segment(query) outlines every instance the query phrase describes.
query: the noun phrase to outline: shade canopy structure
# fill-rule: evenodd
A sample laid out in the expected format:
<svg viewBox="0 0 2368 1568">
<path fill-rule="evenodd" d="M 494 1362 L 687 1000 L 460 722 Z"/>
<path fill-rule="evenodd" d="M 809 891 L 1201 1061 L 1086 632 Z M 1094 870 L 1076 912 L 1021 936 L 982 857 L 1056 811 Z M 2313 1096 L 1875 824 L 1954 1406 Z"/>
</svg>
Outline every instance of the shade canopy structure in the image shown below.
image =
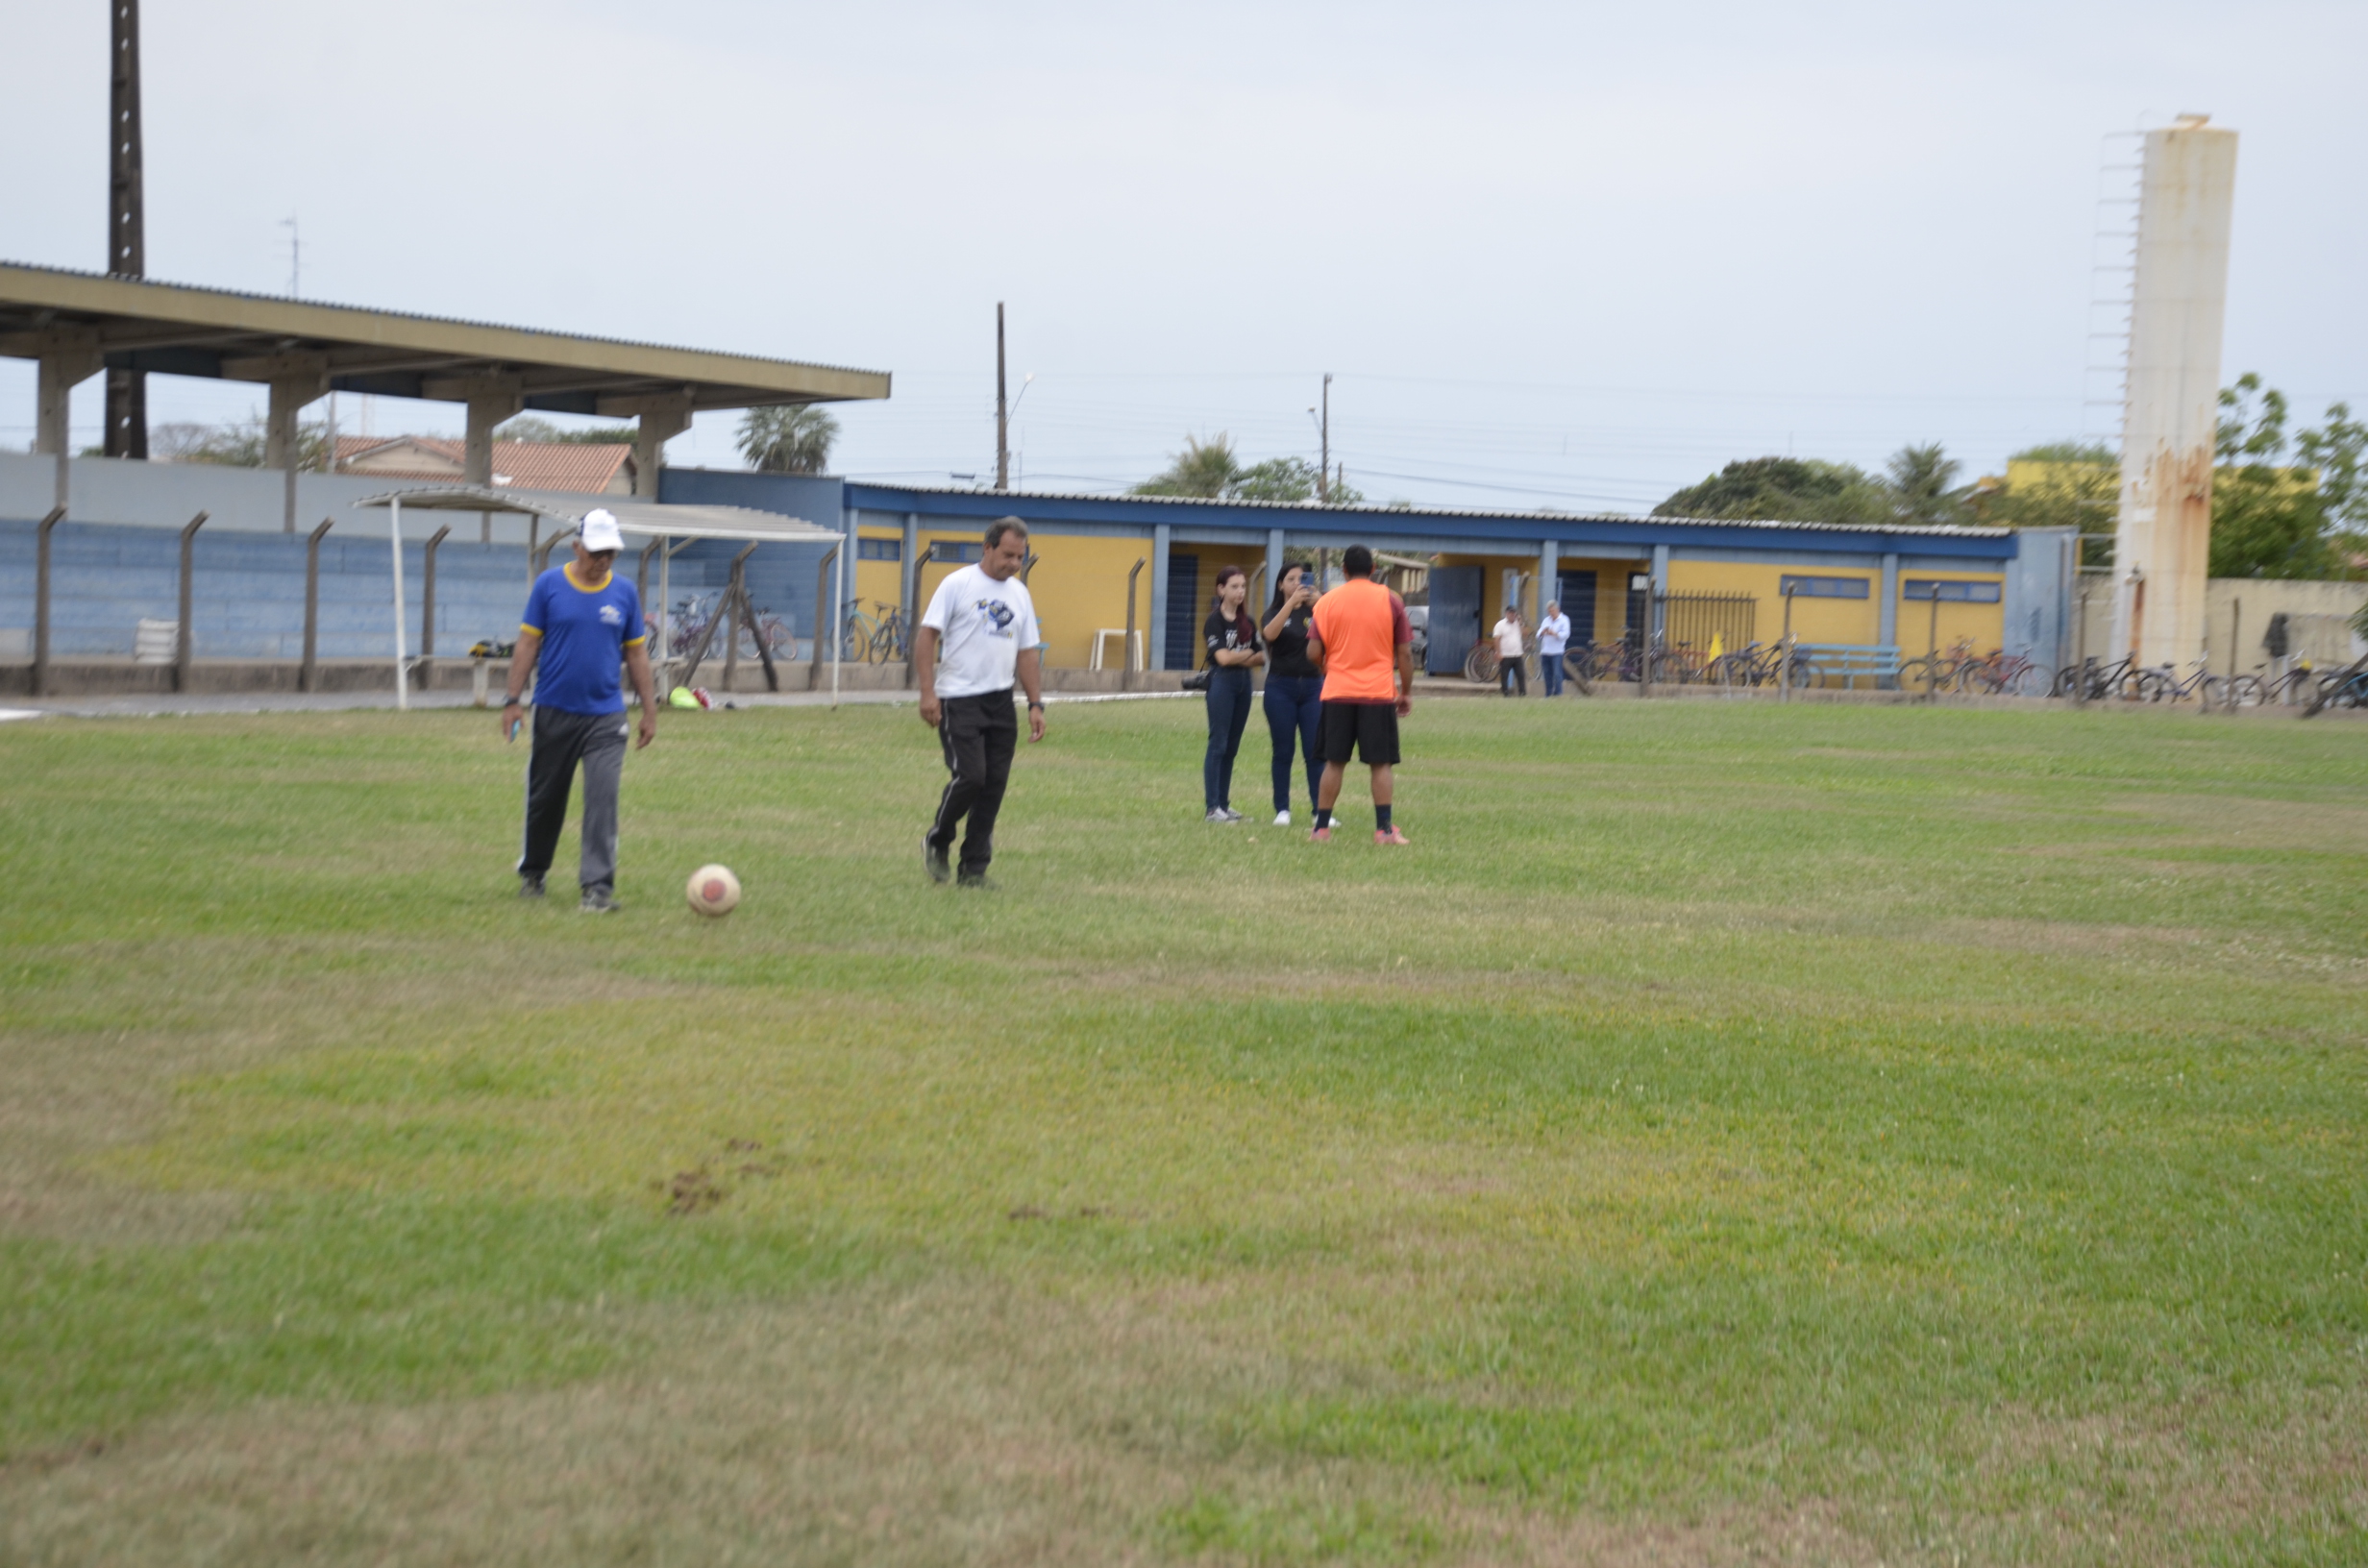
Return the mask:
<svg viewBox="0 0 2368 1568">
<path fill-rule="evenodd" d="M 353 502 L 356 507 L 380 507 L 472 513 L 506 512 L 541 517 L 563 525 L 562 538 L 591 510 L 602 508 L 616 518 L 621 533 L 646 538 L 718 539 L 769 543 L 837 544 L 844 536 L 838 531 L 787 515 L 730 505 L 665 504 L 600 496 L 473 486 L 449 486 L 396 490 Z"/>
<path fill-rule="evenodd" d="M 663 504 L 564 493 L 534 493 L 482 486 L 442 486 L 390 491 L 353 502 L 355 508 L 384 507 L 390 512 L 398 707 L 407 707 L 408 659 L 407 651 L 402 522 L 404 508 L 468 513 L 513 512 L 547 519 L 562 525 L 551 542 L 555 544 L 577 529 L 588 512 L 604 509 L 616 519 L 620 533 L 655 541 L 704 539 L 746 541 L 751 550 L 763 543 L 841 545 L 845 534 L 795 517 L 730 505 Z M 844 599 L 845 551 L 833 551 L 838 575 L 835 598 Z M 669 570 L 676 545 L 659 551 L 661 572 Z M 838 691 L 838 662 L 833 649 L 831 690 L 834 705 Z M 661 578 L 660 604 L 671 603 L 670 589 Z M 818 623 L 814 642 L 818 651 L 826 643 Z"/>
<path fill-rule="evenodd" d="M 0 355 L 37 359 L 39 369 L 35 450 L 59 458 L 58 504 L 65 504 L 70 389 L 101 370 L 243 380 L 269 387 L 265 466 L 289 473 L 286 529 L 294 530 L 294 472 L 299 460 L 299 410 L 335 391 L 459 403 L 467 407 L 464 479 L 490 483 L 492 431 L 499 423 L 528 410 L 634 419 L 637 495 L 654 499 L 662 445 L 701 411 L 888 398 L 892 380 L 881 372 L 243 293 L 0 260 Z M 131 455 L 147 454 L 143 429 L 126 444 Z"/>
</svg>

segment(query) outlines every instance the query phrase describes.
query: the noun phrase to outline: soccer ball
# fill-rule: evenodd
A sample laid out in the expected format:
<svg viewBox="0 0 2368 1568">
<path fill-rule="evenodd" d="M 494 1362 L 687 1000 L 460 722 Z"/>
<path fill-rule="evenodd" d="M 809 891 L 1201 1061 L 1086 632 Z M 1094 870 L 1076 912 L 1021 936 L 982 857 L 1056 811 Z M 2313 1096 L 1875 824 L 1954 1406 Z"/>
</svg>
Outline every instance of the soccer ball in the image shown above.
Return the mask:
<svg viewBox="0 0 2368 1568">
<path fill-rule="evenodd" d="M 691 909 L 702 916 L 715 918 L 727 916 L 736 907 L 741 895 L 740 882 L 729 869 L 719 864 L 709 864 L 692 873 L 686 888 L 687 900 Z"/>
</svg>

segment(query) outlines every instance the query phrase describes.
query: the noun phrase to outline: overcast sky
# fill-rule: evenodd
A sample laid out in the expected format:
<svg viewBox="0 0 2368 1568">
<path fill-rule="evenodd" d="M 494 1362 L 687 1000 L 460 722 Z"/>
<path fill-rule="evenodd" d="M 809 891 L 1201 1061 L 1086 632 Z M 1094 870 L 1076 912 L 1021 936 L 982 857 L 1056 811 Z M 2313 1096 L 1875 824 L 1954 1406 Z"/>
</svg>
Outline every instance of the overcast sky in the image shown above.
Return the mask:
<svg viewBox="0 0 2368 1568">
<path fill-rule="evenodd" d="M 296 218 L 305 297 L 893 371 L 891 402 L 842 407 L 841 472 L 931 482 L 993 468 L 993 306 L 1008 302 L 1017 447 L 1029 488 L 1112 489 L 1158 469 L 1187 432 L 1229 432 L 1246 457 L 1314 453 L 1320 377 L 1331 370 L 1334 453 L 1371 499 L 1641 510 L 1733 457 L 1788 452 L 1876 465 L 1902 443 L 1940 439 L 1976 474 L 2022 444 L 2114 429 L 2089 333 L 2099 231 L 2118 228 L 2133 141 L 2108 137 L 2193 110 L 2241 133 L 2224 380 L 2256 368 L 2317 417 L 2331 398 L 2368 401 L 2368 324 L 2360 307 L 2368 4 L 1884 4 L 968 6 L 413 0 L 403 5 L 147 0 L 144 36 L 148 273 L 159 279 L 284 293 Z M 0 98 L 0 257 L 96 270 L 106 224 L 107 6 L 94 0 L 10 7 L 11 92 Z M 152 419 L 237 417 L 261 406 L 260 387 L 153 379 Z M 31 439 L 32 367 L 0 360 L 0 444 Z M 735 467 L 730 416 L 709 417 L 669 448 L 674 463 Z M 456 407 L 374 399 L 375 429 L 458 430 Z M 76 399 L 77 441 L 98 439 L 97 381 Z"/>
</svg>

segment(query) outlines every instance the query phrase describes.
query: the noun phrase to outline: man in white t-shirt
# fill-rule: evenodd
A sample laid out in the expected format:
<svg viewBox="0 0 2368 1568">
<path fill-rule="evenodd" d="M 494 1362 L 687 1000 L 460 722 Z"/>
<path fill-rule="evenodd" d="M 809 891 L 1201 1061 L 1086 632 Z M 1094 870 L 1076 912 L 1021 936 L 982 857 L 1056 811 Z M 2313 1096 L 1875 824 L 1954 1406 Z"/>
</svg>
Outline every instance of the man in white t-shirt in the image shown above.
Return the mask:
<svg viewBox="0 0 2368 1568">
<path fill-rule="evenodd" d="M 1538 629 L 1543 695 L 1548 698 L 1560 697 L 1564 684 L 1564 658 L 1571 629 L 1570 621 L 1562 613 L 1558 602 L 1548 601 Z"/>
<path fill-rule="evenodd" d="M 1030 742 L 1041 741 L 1045 732 L 1038 625 L 1028 590 L 1018 577 L 1029 539 L 1019 518 L 1002 518 L 987 527 L 981 562 L 953 571 L 937 588 L 920 624 L 913 651 L 922 720 L 937 730 L 950 776 L 934 821 L 925 837 L 925 866 L 933 880 L 943 883 L 954 872 L 948 859 L 965 816 L 969 822 L 959 860 L 959 887 L 988 889 L 993 833 L 1018 741 L 1013 694 L 1014 676 L 1026 695 Z"/>
<path fill-rule="evenodd" d="M 1518 606 L 1509 603 L 1491 632 L 1496 642 L 1500 662 L 1500 692 L 1511 697 L 1517 684 L 1521 696 L 1526 697 L 1523 629 Z"/>
</svg>

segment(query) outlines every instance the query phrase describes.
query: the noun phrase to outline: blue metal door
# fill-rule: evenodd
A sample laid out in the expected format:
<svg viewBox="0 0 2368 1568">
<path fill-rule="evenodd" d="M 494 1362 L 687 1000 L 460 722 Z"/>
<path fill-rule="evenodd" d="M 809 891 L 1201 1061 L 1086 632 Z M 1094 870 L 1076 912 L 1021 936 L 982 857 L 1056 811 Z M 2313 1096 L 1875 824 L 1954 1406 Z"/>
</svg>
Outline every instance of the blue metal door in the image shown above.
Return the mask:
<svg viewBox="0 0 2368 1568">
<path fill-rule="evenodd" d="M 1198 556 L 1171 552 L 1168 562 L 1168 594 L 1165 607 L 1165 668 L 1172 671 L 1189 671 L 1195 668 L 1200 644 L 1196 599 Z"/>
<path fill-rule="evenodd" d="M 1476 566 L 1432 569 L 1428 576 L 1430 612 L 1425 673 L 1434 675 L 1461 675 L 1468 653 L 1481 636 L 1482 568 Z"/>
<path fill-rule="evenodd" d="M 1558 576 L 1557 597 L 1563 613 L 1570 623 L 1569 645 L 1575 649 L 1591 645 L 1594 640 L 1596 585 L 1597 576 L 1594 570 L 1561 572 Z"/>
</svg>

